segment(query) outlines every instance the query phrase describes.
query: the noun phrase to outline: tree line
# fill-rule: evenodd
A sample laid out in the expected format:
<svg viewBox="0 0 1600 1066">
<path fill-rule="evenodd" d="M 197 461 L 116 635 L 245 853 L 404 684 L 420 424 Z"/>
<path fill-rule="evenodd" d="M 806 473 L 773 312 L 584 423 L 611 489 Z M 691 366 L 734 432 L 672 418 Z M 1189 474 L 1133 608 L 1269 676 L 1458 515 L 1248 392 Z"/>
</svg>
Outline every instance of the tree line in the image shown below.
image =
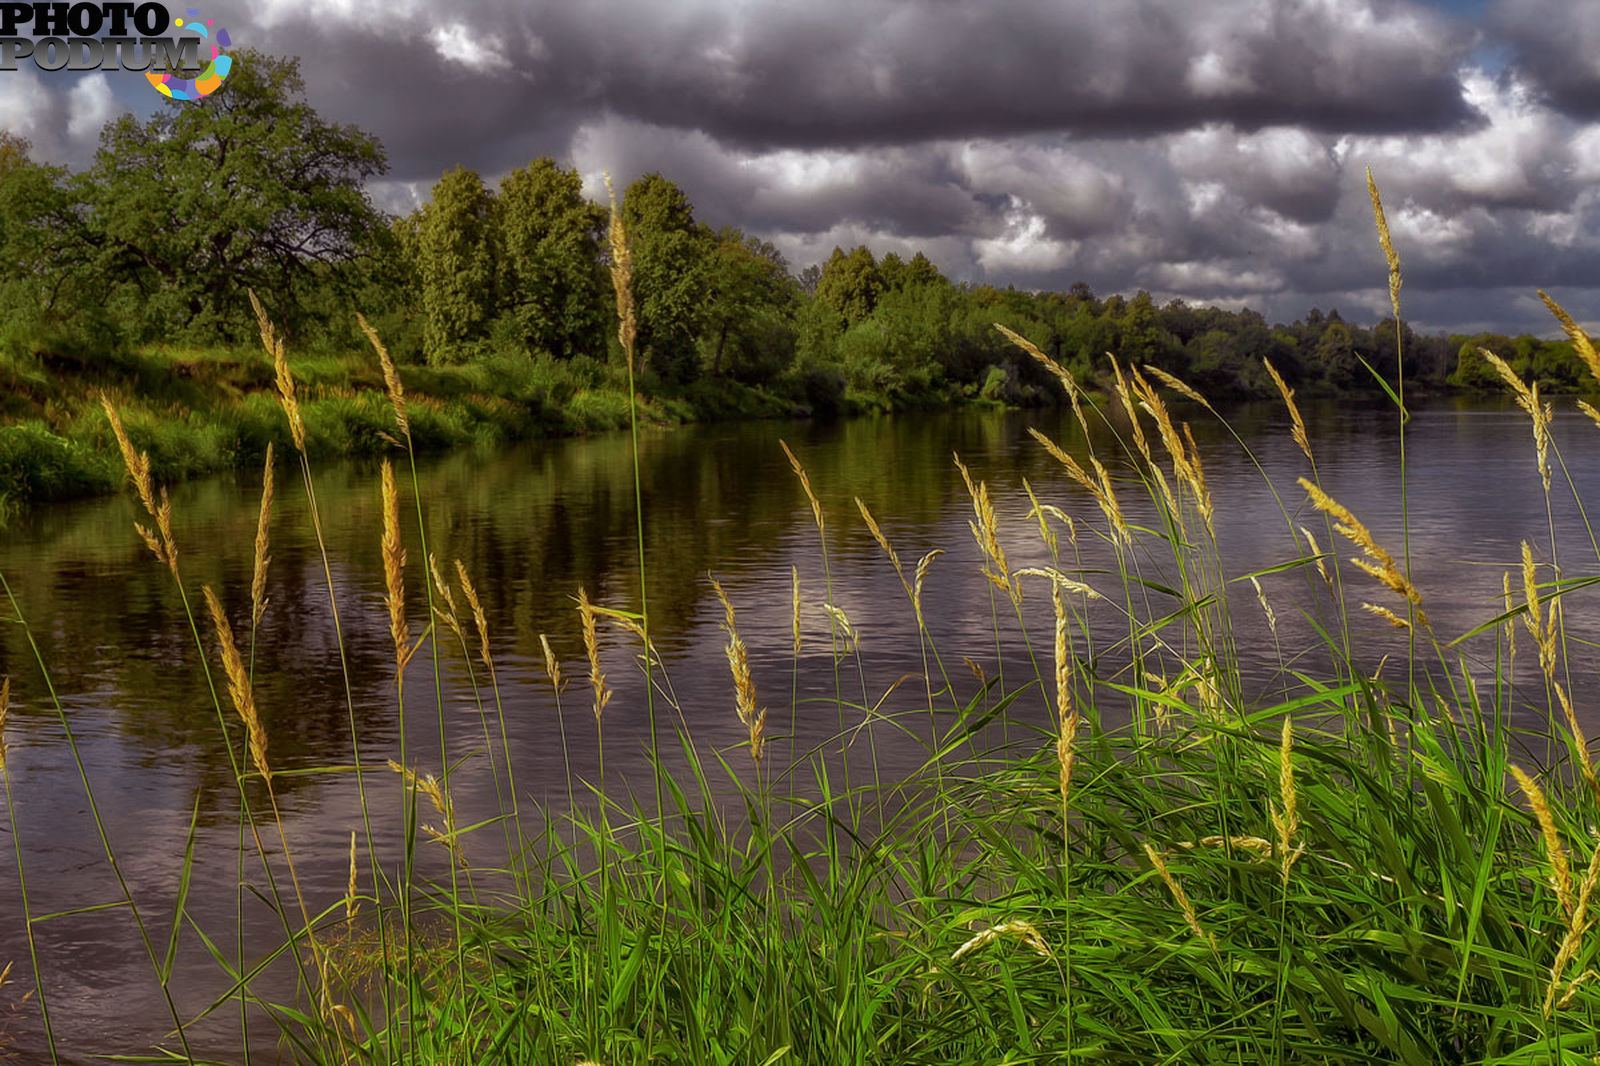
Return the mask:
<svg viewBox="0 0 1600 1066">
<path fill-rule="evenodd" d="M 460 165 L 443 173 L 422 208 L 390 218 L 375 209 L 364 189 L 387 169 L 382 144 L 359 128 L 325 121 L 305 100 L 297 61 L 244 52 L 224 88 L 202 104 L 168 104 L 148 120 L 126 115 L 105 125 L 94 162 L 79 174 L 31 160 L 26 142 L 0 134 L 0 351 L 14 359 L 55 347 L 84 355 L 149 343 L 247 344 L 255 328 L 246 293 L 253 290 L 300 343 L 333 350 L 356 345 L 352 311 L 364 310 L 404 361 L 454 365 L 508 352 L 537 360 L 619 360 L 605 236 L 609 209 L 586 198 L 578 172 L 546 157 L 513 170 L 494 186 Z M 1159 366 L 1216 395 L 1271 395 L 1267 360 L 1296 387 L 1339 394 L 1374 389 L 1394 365 L 1396 324 L 1386 319 L 1367 327 L 1315 309 L 1291 324 L 1270 324 L 1259 313 L 1153 300 L 1148 292 L 1099 298 L 1085 283 L 1048 293 L 953 282 L 921 252 L 906 258 L 856 246 L 796 272 L 772 244 L 735 228 L 708 226 L 679 185 L 650 173 L 629 184 L 619 199 L 632 253 L 645 387 L 669 393 L 727 381 L 762 389 L 816 411 L 890 409 L 976 398 L 1015 404 L 1050 401 L 1058 392 L 1038 367 L 993 329 L 1004 323 L 1090 383 L 1109 370 L 1108 351 L 1127 364 Z M 1582 368 L 1569 343 L 1532 337 L 1419 335 L 1400 323 L 1404 370 L 1410 380 L 1477 388 L 1497 385 L 1476 349 L 1487 346 L 1551 388 L 1578 388 Z"/>
</svg>

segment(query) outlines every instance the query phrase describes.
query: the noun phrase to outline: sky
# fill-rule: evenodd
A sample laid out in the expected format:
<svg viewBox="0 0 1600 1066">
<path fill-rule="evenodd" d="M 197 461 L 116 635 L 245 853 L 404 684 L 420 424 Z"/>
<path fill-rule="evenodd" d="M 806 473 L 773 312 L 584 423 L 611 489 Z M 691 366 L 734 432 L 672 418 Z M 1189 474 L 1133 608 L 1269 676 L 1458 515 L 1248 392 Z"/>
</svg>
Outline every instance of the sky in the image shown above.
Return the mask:
<svg viewBox="0 0 1600 1066">
<path fill-rule="evenodd" d="M 1147 289 L 1158 299 L 1252 308 L 1288 322 L 1315 306 L 1366 323 L 1388 313 L 1387 277 L 1367 195 L 1366 167 L 1377 176 L 1404 271 L 1403 313 L 1423 330 L 1557 333 L 1534 290 L 1545 288 L 1588 326 L 1600 325 L 1600 4 L 1586 0 L 776 0 L 256 0 L 204 8 L 241 45 L 302 58 L 308 98 L 323 116 L 379 135 L 391 169 L 370 191 L 384 210 L 410 211 L 446 169 L 463 163 L 491 181 L 541 155 L 577 168 L 597 200 L 608 170 L 618 185 L 655 170 L 682 185 L 704 223 L 737 227 L 776 243 L 795 271 L 858 244 L 907 255 L 921 249 L 955 281 L 1061 290 L 1081 279 L 1100 294 Z M 123 110 L 150 111 L 156 98 L 138 73 L 39 71 L 0 72 L 0 125 L 30 137 L 43 158 L 80 166 L 91 157 L 101 123 Z"/>
</svg>

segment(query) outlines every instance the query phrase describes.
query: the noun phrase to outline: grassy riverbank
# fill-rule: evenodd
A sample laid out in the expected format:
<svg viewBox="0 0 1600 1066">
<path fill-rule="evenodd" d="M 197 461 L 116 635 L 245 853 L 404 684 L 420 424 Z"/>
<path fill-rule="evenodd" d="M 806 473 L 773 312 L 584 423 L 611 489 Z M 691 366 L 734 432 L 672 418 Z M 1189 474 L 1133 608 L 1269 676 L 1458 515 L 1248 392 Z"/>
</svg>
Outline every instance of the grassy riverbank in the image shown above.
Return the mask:
<svg viewBox="0 0 1600 1066">
<path fill-rule="evenodd" d="M 125 475 L 99 399 L 107 395 L 119 408 L 135 445 L 150 454 L 153 475 L 165 482 L 258 464 L 270 442 L 282 455 L 292 444 L 277 403 L 273 367 L 260 350 L 150 348 L 127 352 L 80 354 L 50 352 L 0 359 L 0 504 L 12 506 L 115 491 Z M 454 367 L 405 366 L 399 371 L 412 400 L 413 442 L 418 451 L 619 429 L 629 424 L 626 370 L 579 357 L 571 360 L 505 356 Z M 292 368 L 301 390 L 308 454 L 317 460 L 380 454 L 392 448 L 393 428 L 379 370 L 369 350 L 347 354 L 295 355 Z M 641 397 L 640 420 L 661 425 L 730 417 L 773 417 L 793 413 L 796 405 L 777 395 L 728 380 L 707 380 Z"/>
<path fill-rule="evenodd" d="M 1299 485 L 1276 485 L 1284 549 L 1271 574 L 1294 576 L 1304 592 L 1274 603 L 1218 553 L 1204 457 L 1165 399 L 1183 393 L 1211 418 L 1205 399 L 1175 380 L 1126 368 L 1111 405 L 1091 408 L 1062 373 L 1081 420 L 1115 432 L 1114 449 L 1042 440 L 1077 486 L 1022 518 L 996 515 L 988 487 L 962 469 L 993 597 L 965 647 L 937 646 L 922 623 L 921 593 L 949 560 L 900 558 L 869 515 L 825 511 L 794 454 L 796 508 L 809 509 L 824 550 L 822 573 L 795 574 L 794 622 L 794 671 L 804 647 L 832 649 L 837 735 L 790 756 L 783 693 L 755 690 L 739 625 L 751 606 L 724 598 L 729 689 L 724 708 L 677 707 L 645 603 L 596 603 L 576 589 L 585 657 L 570 663 L 539 646 L 565 722 L 592 721 L 603 750 L 650 748 L 657 774 L 626 794 L 600 772 L 594 796 L 557 818 L 521 803 L 495 676 L 500 647 L 478 606 L 483 576 L 405 556 L 402 541 L 426 528 L 407 462 L 424 417 L 411 382 L 379 374 L 381 429 L 399 444 L 379 483 L 387 620 L 397 675 L 416 654 L 460 660 L 402 698 L 438 705 L 440 747 L 460 701 L 483 712 L 485 759 L 412 767 L 407 749 L 351 752 L 365 785 L 344 898 L 308 899 L 299 891 L 294 832 L 272 793 L 273 749 L 253 699 L 263 587 L 199 590 L 186 581 L 166 508 L 131 431 L 117 441 L 147 515 L 144 539 L 192 604 L 195 637 L 216 673 L 218 726 L 229 732 L 241 807 L 240 878 L 282 918 L 283 947 L 265 957 L 210 929 L 219 1010 L 236 1011 L 308 1063 L 965 1063 L 1580 1063 L 1600 1053 L 1598 955 L 1600 789 L 1576 712 L 1594 700 L 1562 607 L 1600 562 L 1600 548 L 1559 544 L 1544 515 L 1530 514 L 1522 560 L 1506 559 L 1506 609 L 1469 634 L 1435 632 L 1410 574 L 1407 533 L 1387 544 L 1325 492 L 1291 392 L 1283 388 L 1305 464 Z M 866 523 L 902 582 L 924 669 L 880 694 L 851 680 L 871 676 L 825 559 L 844 521 Z M 1264 699 L 1243 677 L 1235 617 L 1301 611 L 1319 637 L 1311 646 L 1277 648 L 1282 684 Z M 298 469 L 277 492 L 304 491 L 316 522 L 309 386 L 296 369 L 274 402 Z M 649 735 L 618 735 L 606 673 L 639 667 L 652 679 Z M 1574 491 L 1548 453 L 1548 409 L 1508 366 L 1502 372 L 1535 426 L 1527 473 L 1553 493 Z M 205 1061 L 170 993 L 172 949 L 150 922 L 140 927 L 176 1031 L 167 1048 L 178 1061 Z M 903 780 L 878 776 L 875 743 L 898 733 L 925 746 L 921 768 Z M 468 774 L 504 798 L 497 818 L 466 826 L 451 799 Z M 745 742 L 717 752 L 677 726 L 719 713 L 740 723 Z M 999 628 L 1023 635 L 1031 662 L 984 672 Z M 1050 565 L 1015 569 L 1003 544 L 1037 535 Z M 299 999 L 285 1004 L 257 991 L 270 968 L 295 975 Z M 371 827 L 394 804 L 404 811 L 399 861 Z M 264 493 L 256 572 L 271 565 L 271 493 Z M 7 780 L 7 804 L 20 865 L 28 832 Z M 69 1010 L 44 999 L 40 1025 L 70 1026 Z M 1540 707 L 1550 712 L 1541 736 L 1511 728 Z M 1135 494 L 1149 501 L 1154 521 L 1133 522 Z M 139 918 L 138 895 L 122 881 L 124 910 Z M 1396 422 L 1405 419 L 1403 382 L 1393 382 Z M 37 673 L 16 683 L 49 702 Z M 105 840 L 108 861 L 137 841 Z"/>
</svg>

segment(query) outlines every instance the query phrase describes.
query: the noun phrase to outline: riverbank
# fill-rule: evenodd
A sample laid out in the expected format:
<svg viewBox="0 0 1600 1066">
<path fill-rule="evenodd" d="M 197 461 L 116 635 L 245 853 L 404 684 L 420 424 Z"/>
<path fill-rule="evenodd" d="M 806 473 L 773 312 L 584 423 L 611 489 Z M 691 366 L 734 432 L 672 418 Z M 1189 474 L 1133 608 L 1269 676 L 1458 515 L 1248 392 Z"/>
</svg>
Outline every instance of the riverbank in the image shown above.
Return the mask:
<svg viewBox="0 0 1600 1066">
<path fill-rule="evenodd" d="M 0 357 L 0 514 L 32 504 L 115 492 L 125 477 L 100 401 L 104 394 L 118 407 L 135 447 L 149 453 L 153 477 L 164 484 L 258 464 L 270 443 L 284 456 L 292 445 L 277 401 L 272 364 L 259 348 L 147 347 L 131 351 L 85 354 L 45 351 L 26 357 Z M 402 365 L 398 370 L 411 405 L 412 442 L 418 453 L 612 431 L 628 425 L 629 403 L 626 368 L 589 359 L 493 355 L 459 366 Z M 665 386 L 648 376 L 640 380 L 639 416 L 641 424 L 663 426 L 736 419 L 851 415 L 1007 405 L 997 390 L 951 389 L 921 394 L 859 393 L 838 382 L 817 383 L 802 375 L 772 388 L 756 388 L 728 378 L 704 378 L 685 386 Z M 393 449 L 392 418 L 378 361 L 370 350 L 333 354 L 289 354 L 300 395 L 310 457 L 320 460 L 380 455 Z"/>
<path fill-rule="evenodd" d="M 272 364 L 259 349 L 150 348 L 90 356 L 44 352 L 30 358 L 0 360 L 0 505 L 9 507 L 116 491 L 125 474 L 99 400 L 104 394 L 118 407 L 136 447 L 149 452 L 153 476 L 165 483 L 259 463 L 270 443 L 285 455 L 291 444 L 275 392 Z M 628 424 L 626 372 L 593 361 L 489 357 L 473 364 L 453 367 L 405 366 L 399 370 L 412 405 L 412 438 L 418 452 L 612 430 Z M 377 360 L 370 350 L 337 355 L 291 355 L 313 459 L 374 455 L 390 450 L 393 425 Z M 795 406 L 776 394 L 717 379 L 672 393 L 640 395 L 640 421 L 662 425 L 730 417 L 774 417 L 794 413 Z"/>
</svg>

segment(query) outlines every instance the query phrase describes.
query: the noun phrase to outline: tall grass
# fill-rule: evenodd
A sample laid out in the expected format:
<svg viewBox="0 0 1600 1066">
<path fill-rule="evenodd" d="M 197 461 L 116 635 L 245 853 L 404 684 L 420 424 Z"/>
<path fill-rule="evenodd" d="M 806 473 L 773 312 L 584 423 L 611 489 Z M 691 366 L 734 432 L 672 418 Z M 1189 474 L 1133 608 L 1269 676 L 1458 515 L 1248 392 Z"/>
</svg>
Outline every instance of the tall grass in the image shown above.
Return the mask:
<svg viewBox="0 0 1600 1066">
<path fill-rule="evenodd" d="M 1397 552 L 1324 487 L 1291 390 L 1276 376 L 1307 470 L 1297 487 L 1275 486 L 1285 550 L 1269 570 L 1238 574 L 1218 548 L 1206 461 L 1184 416 L 1220 418 L 1201 394 L 1158 370 L 1118 365 L 1103 404 L 1022 337 L 1007 335 L 1058 376 L 1095 451 L 1040 437 L 1074 488 L 1053 502 L 1024 487 L 1032 509 L 1016 527 L 958 459 L 991 597 L 989 622 L 967 647 L 939 647 L 922 614 L 936 550 L 908 571 L 864 503 L 856 508 L 904 586 L 923 674 L 877 695 L 827 561 L 830 533 L 851 516 L 831 513 L 796 452 L 785 449 L 823 546 L 823 573 L 793 575 L 792 610 L 795 671 L 815 620 L 826 617 L 834 735 L 774 734 L 783 718 L 755 687 L 736 592 L 706 577 L 723 613 L 730 683 L 725 707 L 682 707 L 650 632 L 648 542 L 634 435 L 639 579 L 638 608 L 575 596 L 587 662 L 568 667 L 544 638 L 539 651 L 560 708 L 567 677 L 584 677 L 600 748 L 641 738 L 607 736 L 608 670 L 640 668 L 651 704 L 651 802 L 604 778 L 561 816 L 522 803 L 487 614 L 466 567 L 404 551 L 407 515 L 423 528 L 407 397 L 379 336 L 370 329 L 402 469 L 382 468 L 383 530 L 374 532 L 401 706 L 425 672 L 438 723 L 439 765 L 418 766 L 403 728 L 391 753 L 360 742 L 328 550 L 321 551 L 353 730 L 350 763 L 297 773 L 355 773 L 362 807 L 343 898 L 308 900 L 298 887 L 295 830 L 274 804 L 270 747 L 251 695 L 263 572 L 269 561 L 272 481 L 264 488 L 245 651 L 232 635 L 238 590 L 204 588 L 211 626 L 190 622 L 204 653 L 222 668 L 233 716 L 212 687 L 240 798 L 239 870 L 258 865 L 283 943 L 256 957 L 203 928 L 217 969 L 217 998 L 302 1063 L 1024 1063 L 1577 1063 L 1600 1055 L 1595 886 L 1600 882 L 1600 786 L 1578 715 L 1588 693 L 1573 674 L 1565 599 L 1587 585 L 1539 516 L 1507 578 L 1505 608 L 1466 634 L 1438 633 L 1412 575 L 1408 531 Z M 1237 613 L 1263 611 L 1276 643 L 1279 615 L 1292 607 L 1309 620 L 1316 647 L 1273 646 L 1283 683 L 1262 697 L 1247 682 Z M 185 590 L 168 503 L 109 402 L 106 411 L 149 522 L 138 533 Z M 291 359 L 264 317 L 261 331 L 320 546 L 320 516 Z M 1581 499 L 1548 435 L 1550 406 L 1494 359 L 1531 420 L 1536 444 L 1529 475 Z M 452 655 L 483 723 L 487 763 L 452 760 L 445 718 Z M 454 797 L 463 775 L 492 774 L 499 815 L 462 826 Z M 1006 636 L 1027 649 L 998 676 L 945 670 Z M 1518 754 L 1510 719 L 1530 705 L 1548 712 L 1544 760 Z M 920 767 L 897 781 L 876 772 L 879 737 L 922 745 Z M 1372 618 L 1405 632 L 1406 670 L 1376 670 Z M 173 1060 L 250 1059 L 250 1049 L 198 1049 L 174 1004 Z M 691 726 L 721 712 L 746 738 L 728 750 L 705 749 Z M 623 349 L 632 356 L 625 233 L 613 230 Z M 1001 540 L 1037 535 L 1049 565 L 1013 568 Z M 146 935 L 154 981 L 167 993 L 174 948 Z M 1267 573 L 1305 577 L 1300 601 L 1268 600 Z M 1400 270 L 1372 187 L 1397 317 Z M 401 811 L 400 863 L 380 833 L 389 804 Z M 25 836 L 7 781 L 7 801 L 26 893 Z M 631 664 L 614 662 L 613 628 L 639 651 Z M 1538 674 L 1515 671 L 1519 625 Z M 49 692 L 46 663 L 15 688 Z M 285 969 L 295 977 L 293 999 L 267 992 Z M 32 958 L 42 1019 L 47 957 Z M 1553 308 L 1582 351 L 1595 351 L 1566 313 Z M 1047 629 L 1024 605 L 1048 591 Z M 179 896 L 172 926 L 198 925 Z M 126 882 L 120 907 L 143 914 Z M 1396 379 L 1395 418 L 1409 417 Z"/>
</svg>

